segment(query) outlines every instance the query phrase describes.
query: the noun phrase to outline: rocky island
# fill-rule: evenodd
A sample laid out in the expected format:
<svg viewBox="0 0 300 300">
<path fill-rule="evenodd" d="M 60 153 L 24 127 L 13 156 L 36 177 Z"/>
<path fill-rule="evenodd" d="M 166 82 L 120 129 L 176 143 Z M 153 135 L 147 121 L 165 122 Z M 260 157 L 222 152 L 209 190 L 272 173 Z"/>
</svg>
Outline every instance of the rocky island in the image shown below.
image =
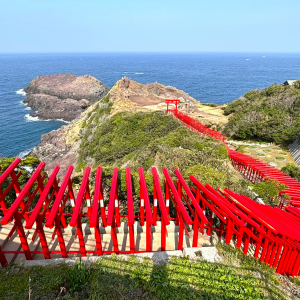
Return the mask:
<svg viewBox="0 0 300 300">
<path fill-rule="evenodd" d="M 29 115 L 43 119 L 61 119 L 65 121 L 72 121 L 92 104 L 99 100 L 106 95 L 110 88 L 106 86 L 100 81 L 94 77 L 87 75 L 79 76 L 69 73 L 63 74 L 50 75 L 38 77 L 31 81 L 28 86 L 24 90 L 28 96 L 26 98 L 23 102 L 32 109 L 37 111 Z"/>
</svg>

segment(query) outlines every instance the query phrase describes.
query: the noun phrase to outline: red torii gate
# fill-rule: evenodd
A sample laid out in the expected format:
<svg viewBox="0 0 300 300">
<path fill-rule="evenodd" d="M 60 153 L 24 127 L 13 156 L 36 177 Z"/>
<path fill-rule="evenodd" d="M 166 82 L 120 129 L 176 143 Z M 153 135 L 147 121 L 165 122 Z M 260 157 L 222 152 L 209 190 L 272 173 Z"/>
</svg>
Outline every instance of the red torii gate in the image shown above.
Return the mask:
<svg viewBox="0 0 300 300">
<path fill-rule="evenodd" d="M 165 99 L 165 103 L 167 104 L 167 114 L 172 111 L 177 113 L 178 109 L 178 105 L 180 101 L 179 99 Z M 175 110 L 173 109 L 169 109 L 169 104 L 175 104 L 175 108 L 176 106 Z"/>
</svg>

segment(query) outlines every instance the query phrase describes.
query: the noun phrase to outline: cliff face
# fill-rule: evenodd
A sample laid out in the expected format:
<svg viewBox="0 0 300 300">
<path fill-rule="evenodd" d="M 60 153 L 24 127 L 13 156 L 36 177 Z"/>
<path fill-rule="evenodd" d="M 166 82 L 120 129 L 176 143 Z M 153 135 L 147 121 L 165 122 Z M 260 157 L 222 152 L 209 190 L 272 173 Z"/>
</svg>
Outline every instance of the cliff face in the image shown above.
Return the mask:
<svg viewBox="0 0 300 300">
<path fill-rule="evenodd" d="M 174 99 L 180 99 L 184 102 L 196 103 L 197 101 L 184 92 L 172 87 L 167 87 L 157 83 L 145 85 L 125 78 L 116 83 L 113 88 L 109 91 L 109 100 L 112 104 L 110 116 L 104 115 L 96 120 L 94 110 L 100 108 L 106 107 L 108 103 L 97 102 L 92 105 L 68 125 L 64 126 L 57 130 L 41 136 L 41 142 L 30 154 L 46 162 L 46 171 L 53 170 L 54 166 L 59 165 L 63 173 L 70 164 L 77 166 L 78 154 L 84 132 L 84 128 L 85 124 L 92 123 L 94 127 L 101 126 L 102 121 L 114 115 L 119 112 L 130 111 L 165 111 L 166 108 L 164 100 L 167 98 Z"/>
<path fill-rule="evenodd" d="M 42 119 L 62 119 L 66 121 L 70 121 L 75 119 L 78 116 L 92 104 L 100 100 L 109 91 L 109 87 L 105 86 L 102 82 L 93 77 L 88 75 L 78 76 L 69 73 L 67 74 L 61 74 L 38 77 L 31 81 L 27 87 L 24 90 L 28 95 L 23 102 L 37 112 L 31 114 L 32 116 L 36 116 Z"/>
</svg>

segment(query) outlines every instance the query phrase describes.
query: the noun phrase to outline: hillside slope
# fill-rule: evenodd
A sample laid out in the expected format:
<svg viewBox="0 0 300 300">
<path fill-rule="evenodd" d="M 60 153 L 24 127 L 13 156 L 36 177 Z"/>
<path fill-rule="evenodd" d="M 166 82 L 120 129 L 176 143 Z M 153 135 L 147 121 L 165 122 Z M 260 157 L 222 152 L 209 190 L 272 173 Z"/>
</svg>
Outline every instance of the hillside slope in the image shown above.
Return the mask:
<svg viewBox="0 0 300 300">
<path fill-rule="evenodd" d="M 273 85 L 260 91 L 256 90 L 248 92 L 243 97 L 239 98 L 227 106 L 224 111 L 224 115 L 230 115 L 228 123 L 224 127 L 223 132 L 228 136 L 237 139 L 249 139 L 272 142 L 286 145 L 292 142 L 299 135 L 300 117 L 300 80 L 292 86 Z"/>
<path fill-rule="evenodd" d="M 180 99 L 183 103 L 193 103 L 195 107 L 201 105 L 186 93 L 173 87 L 163 85 L 158 83 L 146 84 L 141 84 L 123 77 L 114 86 L 109 93 L 109 100 L 111 104 L 108 112 L 104 110 L 101 112 L 104 114 L 103 118 L 94 119 L 94 114 L 93 110 L 97 107 L 103 109 L 107 108 L 108 104 L 103 101 L 97 102 L 89 107 L 79 116 L 68 125 L 64 126 L 57 130 L 41 136 L 41 142 L 30 154 L 47 163 L 46 167 L 47 171 L 53 170 L 54 166 L 60 165 L 63 174 L 69 164 L 77 165 L 78 153 L 82 137 L 82 126 L 89 123 L 93 118 L 93 124 L 98 124 L 108 115 L 112 116 L 120 112 L 137 112 L 166 111 L 165 98 L 176 99 Z M 211 111 L 208 113 L 200 111 L 208 120 L 217 120 L 223 118 L 220 115 L 220 108 L 215 115 Z M 206 106 L 204 108 L 211 108 Z"/>
<path fill-rule="evenodd" d="M 76 168 L 76 174 L 80 176 L 86 166 L 91 166 L 94 170 L 98 165 L 102 166 L 109 179 L 113 167 L 117 167 L 123 170 L 128 166 L 132 168 L 133 176 L 137 176 L 138 167 L 143 167 L 146 172 L 150 172 L 151 166 L 156 166 L 162 175 L 162 168 L 166 167 L 171 171 L 178 168 L 187 179 L 192 174 L 205 183 L 210 183 L 213 187 L 224 186 L 237 192 L 247 194 L 247 182 L 232 166 L 225 146 L 218 141 L 189 130 L 181 123 L 170 115 L 166 115 L 165 111 L 137 110 L 132 111 L 125 109 L 118 112 L 116 108 L 109 95 L 92 106 L 75 121 L 70 124 L 43 136 L 41 145 L 34 149 L 31 154 L 47 162 L 47 170 L 51 171 L 55 165 L 60 165 L 63 174 L 69 164 L 73 164 Z"/>
</svg>

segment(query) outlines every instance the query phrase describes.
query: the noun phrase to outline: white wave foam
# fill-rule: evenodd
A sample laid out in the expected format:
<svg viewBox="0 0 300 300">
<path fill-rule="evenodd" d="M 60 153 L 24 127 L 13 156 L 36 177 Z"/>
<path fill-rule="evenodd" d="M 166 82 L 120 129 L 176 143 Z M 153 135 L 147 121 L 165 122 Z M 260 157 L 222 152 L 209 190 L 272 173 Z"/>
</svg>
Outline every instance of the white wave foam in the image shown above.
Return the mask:
<svg viewBox="0 0 300 300">
<path fill-rule="evenodd" d="M 26 96 L 27 95 L 25 91 L 23 90 L 25 89 L 21 89 L 17 91 L 16 90 L 16 94 L 21 94 L 19 95 Z"/>
<path fill-rule="evenodd" d="M 145 73 L 137 72 L 134 74 L 143 74 Z"/>
<path fill-rule="evenodd" d="M 31 114 L 26 114 L 25 117 L 25 119 L 27 122 L 40 121 L 38 117 L 33 117 L 29 115 Z"/>
<path fill-rule="evenodd" d="M 30 150 L 25 150 L 20 152 L 17 156 L 17 157 L 22 158 L 23 158 L 30 153 L 33 148 L 28 149 Z"/>
<path fill-rule="evenodd" d="M 25 109 L 26 110 L 33 110 L 31 108 L 27 106 Z"/>
<path fill-rule="evenodd" d="M 25 118 L 27 122 L 42 121 L 58 121 L 63 122 L 68 124 L 72 122 L 69 121 L 66 121 L 62 119 L 39 119 L 37 116 L 35 117 L 29 115 L 31 114 L 27 114 L 26 113 Z"/>
</svg>

